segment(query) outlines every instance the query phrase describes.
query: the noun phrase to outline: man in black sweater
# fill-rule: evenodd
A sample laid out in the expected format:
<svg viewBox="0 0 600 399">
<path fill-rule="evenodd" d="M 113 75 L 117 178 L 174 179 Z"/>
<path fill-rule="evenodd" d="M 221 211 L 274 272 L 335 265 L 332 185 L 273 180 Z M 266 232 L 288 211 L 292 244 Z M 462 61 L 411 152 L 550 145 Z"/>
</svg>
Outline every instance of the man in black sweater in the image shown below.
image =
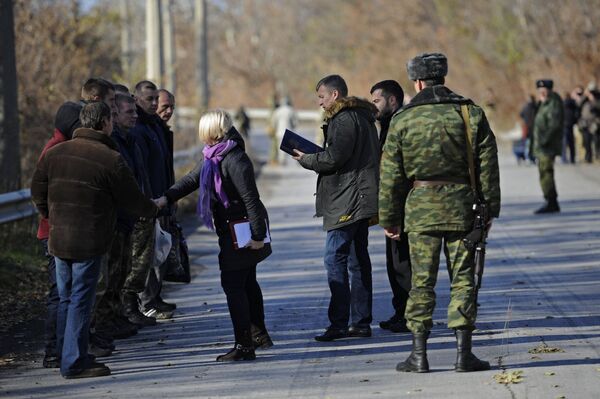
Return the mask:
<svg viewBox="0 0 600 399">
<path fill-rule="evenodd" d="M 388 276 L 393 295 L 392 302 L 395 312 L 390 319 L 380 322 L 380 327 L 394 332 L 408 332 L 404 315 L 411 284 L 411 268 L 407 234 L 403 232 L 402 237 L 399 241 L 386 237 L 386 264 Z M 380 124 L 379 143 L 382 152 L 392 116 L 402 107 L 404 95 L 402 87 L 395 80 L 385 80 L 375 84 L 371 89 L 372 102 L 378 109 L 376 117 Z"/>
</svg>

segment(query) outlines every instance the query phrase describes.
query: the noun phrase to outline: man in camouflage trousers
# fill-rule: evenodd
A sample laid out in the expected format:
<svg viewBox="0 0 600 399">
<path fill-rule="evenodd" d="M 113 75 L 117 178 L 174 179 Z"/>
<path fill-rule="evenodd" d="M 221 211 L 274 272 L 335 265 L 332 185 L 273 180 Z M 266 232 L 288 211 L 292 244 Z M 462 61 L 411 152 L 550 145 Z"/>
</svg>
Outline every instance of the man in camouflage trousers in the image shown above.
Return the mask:
<svg viewBox="0 0 600 399">
<path fill-rule="evenodd" d="M 451 277 L 451 298 L 448 310 L 448 327 L 455 330 L 458 349 L 455 371 L 474 371 L 490 369 L 489 363 L 478 359 L 471 353 L 471 339 L 477 312 L 477 293 L 474 281 L 473 253 L 465 247 L 463 239 L 473 227 L 475 194 L 470 185 L 465 123 L 461 114 L 461 105 L 466 105 L 471 129 L 474 156 L 476 188 L 479 197 L 489 208 L 490 220 L 486 222 L 491 228 L 491 218 L 498 216 L 500 208 L 499 173 L 496 140 L 482 109 L 469 100 L 454 93 L 444 86 L 448 60 L 442 53 L 421 54 L 410 61 L 407 66 L 409 78 L 414 81 L 416 97 L 393 117 L 382 155 L 379 198 L 379 220 L 389 238 L 398 240 L 403 230 L 408 233 L 412 271 L 412 285 L 406 311 L 407 326 L 413 334 L 413 349 L 407 360 L 397 365 L 397 371 L 416 372 L 429 372 L 429 367 L 426 352 L 426 342 L 433 324 L 432 316 L 435 305 L 435 287 L 442 247 L 446 256 Z"/>
<path fill-rule="evenodd" d="M 536 83 L 540 104 L 536 113 L 534 121 L 533 136 L 533 154 L 537 160 L 538 166 L 540 183 L 546 203 L 534 212 L 536 214 L 560 212 L 560 208 L 557 201 L 557 194 L 554 177 L 554 158 L 561 155 L 562 151 L 562 141 L 564 114 L 563 103 L 561 98 L 557 93 L 553 91 L 553 80 L 538 80 Z"/>
</svg>

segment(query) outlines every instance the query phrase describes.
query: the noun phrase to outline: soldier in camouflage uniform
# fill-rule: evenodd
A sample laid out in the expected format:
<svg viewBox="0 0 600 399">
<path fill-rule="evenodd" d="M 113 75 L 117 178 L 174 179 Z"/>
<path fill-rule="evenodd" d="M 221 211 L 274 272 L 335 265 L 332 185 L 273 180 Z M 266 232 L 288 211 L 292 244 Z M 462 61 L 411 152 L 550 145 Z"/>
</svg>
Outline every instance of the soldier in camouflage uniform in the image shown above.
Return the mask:
<svg viewBox="0 0 600 399">
<path fill-rule="evenodd" d="M 442 53 L 420 54 L 407 64 L 409 78 L 414 81 L 416 96 L 393 116 L 382 155 L 379 198 L 379 220 L 389 238 L 398 240 L 403 230 L 408 233 L 412 271 L 412 285 L 406 311 L 407 326 L 413 332 L 413 350 L 407 360 L 398 364 L 397 371 L 428 372 L 429 368 L 426 353 L 426 342 L 433 324 L 432 316 L 435 305 L 435 286 L 442 247 L 446 256 L 451 277 L 451 298 L 448 310 L 448 327 L 456 331 L 458 349 L 455 371 L 474 371 L 490 369 L 489 363 L 478 359 L 471 353 L 471 338 L 477 314 L 477 292 L 474 283 L 473 253 L 466 248 L 462 240 L 473 227 L 472 206 L 476 197 L 470 185 L 465 123 L 461 115 L 461 105 L 467 105 L 473 145 L 469 150 L 474 152 L 475 176 L 478 195 L 488 205 L 491 218 L 499 216 L 500 203 L 499 173 L 496 140 L 482 109 L 469 100 L 454 93 L 444 86 L 448 60 Z"/>
<path fill-rule="evenodd" d="M 562 151 L 562 139 L 564 112 L 562 99 L 557 93 L 553 91 L 553 80 L 538 80 L 536 83 L 540 104 L 536 113 L 534 121 L 533 136 L 533 154 L 537 160 L 540 179 L 540 183 L 546 203 L 545 205 L 535 211 L 535 214 L 560 212 L 560 208 L 557 201 L 557 193 L 554 178 L 554 158 L 561 155 Z"/>
</svg>

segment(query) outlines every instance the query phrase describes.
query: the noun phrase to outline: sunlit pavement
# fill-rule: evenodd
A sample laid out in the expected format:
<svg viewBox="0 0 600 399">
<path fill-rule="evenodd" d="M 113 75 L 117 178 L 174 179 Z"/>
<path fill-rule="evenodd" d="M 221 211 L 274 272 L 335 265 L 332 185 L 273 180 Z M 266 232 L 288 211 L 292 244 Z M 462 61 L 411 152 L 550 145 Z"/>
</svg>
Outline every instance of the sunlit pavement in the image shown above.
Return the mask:
<svg viewBox="0 0 600 399">
<path fill-rule="evenodd" d="M 258 353 L 256 362 L 216 363 L 214 359 L 232 346 L 232 329 L 219 279 L 216 237 L 204 228 L 197 228 L 193 215 L 185 221 L 195 277 L 190 285 L 168 285 L 164 298 L 178 304 L 174 319 L 145 329 L 130 339 L 117 341 L 117 350 L 110 358 L 100 359 L 113 369 L 110 377 L 68 381 L 61 378 L 57 370 L 41 369 L 41 361 L 1 372 L 0 397 L 71 398 L 362 398 L 482 398 L 597 398 L 600 391 L 600 166 L 557 164 L 557 182 L 562 213 L 544 216 L 533 216 L 542 199 L 535 166 L 517 165 L 509 151 L 504 151 L 500 161 L 504 208 L 489 237 L 486 268 L 480 298 L 478 329 L 474 336 L 474 353 L 493 364 L 490 372 L 454 373 L 455 342 L 451 331 L 445 327 L 446 307 L 450 298 L 446 267 L 440 267 L 434 328 L 428 346 L 431 374 L 400 374 L 394 368 L 410 351 L 410 334 L 395 334 L 378 328 L 378 322 L 389 317 L 392 313 L 385 264 L 383 231 L 372 227 L 369 247 L 373 264 L 374 296 L 373 336 L 321 343 L 312 338 L 327 326 L 328 289 L 322 260 L 325 236 L 319 219 L 313 218 L 316 175 L 297 166 L 293 159 L 284 166 L 263 166 L 258 186 L 270 214 L 274 254 L 259 266 L 259 281 L 263 289 L 267 323 L 276 346 Z M 253 136 L 253 149 L 259 158 L 265 158 L 267 138 L 259 132 Z M 521 383 L 501 385 L 493 377 L 503 372 L 508 376 L 521 370 Z M 529 352 L 544 347 L 540 354 Z"/>
</svg>

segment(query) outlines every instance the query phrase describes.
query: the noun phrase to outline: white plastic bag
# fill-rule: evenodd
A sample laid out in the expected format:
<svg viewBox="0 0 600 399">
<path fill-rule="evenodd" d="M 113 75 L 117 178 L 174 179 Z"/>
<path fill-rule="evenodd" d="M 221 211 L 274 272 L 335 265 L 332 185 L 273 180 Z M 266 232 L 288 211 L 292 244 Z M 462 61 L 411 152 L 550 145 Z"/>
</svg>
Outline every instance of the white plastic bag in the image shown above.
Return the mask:
<svg viewBox="0 0 600 399">
<path fill-rule="evenodd" d="M 157 267 L 164 263 L 166 260 L 170 251 L 172 243 L 172 238 L 170 233 L 162 229 L 158 220 L 155 220 L 155 239 L 154 262 L 154 267 Z"/>
</svg>

